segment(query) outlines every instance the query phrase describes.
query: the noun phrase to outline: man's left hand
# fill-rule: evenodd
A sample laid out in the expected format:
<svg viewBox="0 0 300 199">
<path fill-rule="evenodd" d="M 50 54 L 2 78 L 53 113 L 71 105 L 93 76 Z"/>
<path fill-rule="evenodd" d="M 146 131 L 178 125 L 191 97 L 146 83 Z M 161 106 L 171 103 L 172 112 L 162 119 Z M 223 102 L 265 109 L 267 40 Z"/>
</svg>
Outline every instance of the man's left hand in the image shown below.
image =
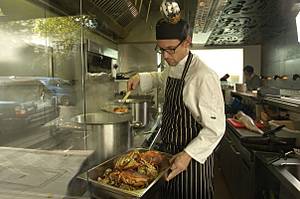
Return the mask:
<svg viewBox="0 0 300 199">
<path fill-rule="evenodd" d="M 183 151 L 174 156 L 170 161 L 172 165 L 171 166 L 171 171 L 169 175 L 167 176 L 166 180 L 168 181 L 172 179 L 180 173 L 187 169 L 188 166 L 191 160 L 192 159 L 190 155 Z"/>
</svg>

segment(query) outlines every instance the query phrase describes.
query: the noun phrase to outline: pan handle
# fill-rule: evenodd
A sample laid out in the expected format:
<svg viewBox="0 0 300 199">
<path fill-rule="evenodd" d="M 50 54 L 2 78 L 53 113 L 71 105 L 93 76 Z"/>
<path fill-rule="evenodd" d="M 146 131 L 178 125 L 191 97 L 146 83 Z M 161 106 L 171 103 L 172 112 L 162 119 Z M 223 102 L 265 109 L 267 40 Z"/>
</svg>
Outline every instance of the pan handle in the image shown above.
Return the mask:
<svg viewBox="0 0 300 199">
<path fill-rule="evenodd" d="M 273 135 L 277 132 L 281 130 L 281 129 L 285 127 L 285 125 L 281 125 L 277 127 L 273 129 L 271 129 L 271 130 L 264 133 L 263 135 L 264 137 L 268 136 Z"/>
</svg>

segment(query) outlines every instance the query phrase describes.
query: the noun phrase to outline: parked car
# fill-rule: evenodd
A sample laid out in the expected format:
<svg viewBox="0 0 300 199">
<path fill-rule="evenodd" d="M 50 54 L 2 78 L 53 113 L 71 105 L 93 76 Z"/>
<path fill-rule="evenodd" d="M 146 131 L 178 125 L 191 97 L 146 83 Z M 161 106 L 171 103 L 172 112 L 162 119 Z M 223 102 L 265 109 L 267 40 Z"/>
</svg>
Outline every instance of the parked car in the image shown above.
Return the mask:
<svg viewBox="0 0 300 199">
<path fill-rule="evenodd" d="M 40 77 L 38 78 L 53 94 L 53 95 L 57 96 L 58 100 L 58 104 L 66 106 L 73 105 L 75 105 L 76 101 L 76 95 L 75 90 L 71 83 L 70 83 L 67 81 L 60 78 L 44 77 Z"/>
<path fill-rule="evenodd" d="M 59 116 L 59 108 L 56 97 L 52 95 L 50 91 L 38 80 L 29 78 L 18 78 L 0 77 L 0 128 L 0 133 L 22 130 L 28 128 L 36 127 L 41 126 L 54 119 Z"/>
</svg>

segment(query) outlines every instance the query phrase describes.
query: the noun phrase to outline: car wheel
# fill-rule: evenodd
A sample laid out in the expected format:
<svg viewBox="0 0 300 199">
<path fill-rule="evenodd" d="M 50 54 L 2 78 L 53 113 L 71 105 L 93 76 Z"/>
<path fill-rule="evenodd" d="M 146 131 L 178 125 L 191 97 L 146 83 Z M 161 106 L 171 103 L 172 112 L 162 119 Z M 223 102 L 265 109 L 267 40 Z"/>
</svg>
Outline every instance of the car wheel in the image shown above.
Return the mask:
<svg viewBox="0 0 300 199">
<path fill-rule="evenodd" d="M 70 105 L 70 101 L 69 97 L 65 96 L 64 96 L 62 97 L 61 98 L 61 104 L 65 106 L 69 106 Z"/>
</svg>

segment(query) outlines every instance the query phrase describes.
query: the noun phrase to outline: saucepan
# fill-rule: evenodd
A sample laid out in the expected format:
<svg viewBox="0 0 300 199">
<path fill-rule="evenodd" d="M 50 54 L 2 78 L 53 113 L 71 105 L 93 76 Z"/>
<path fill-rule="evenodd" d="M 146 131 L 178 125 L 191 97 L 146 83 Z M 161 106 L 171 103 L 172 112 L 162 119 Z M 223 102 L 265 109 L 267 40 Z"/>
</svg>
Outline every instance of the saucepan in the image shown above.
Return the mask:
<svg viewBox="0 0 300 199">
<path fill-rule="evenodd" d="M 150 118 L 150 114 L 149 111 L 151 107 L 153 104 L 152 98 L 150 97 L 136 97 L 132 96 L 130 99 L 126 99 L 124 102 L 122 99 L 116 101 L 116 103 L 117 103 L 124 106 L 125 105 L 128 107 L 132 115 L 132 121 L 133 127 L 137 128 L 141 128 L 146 126 L 149 122 Z"/>
</svg>

